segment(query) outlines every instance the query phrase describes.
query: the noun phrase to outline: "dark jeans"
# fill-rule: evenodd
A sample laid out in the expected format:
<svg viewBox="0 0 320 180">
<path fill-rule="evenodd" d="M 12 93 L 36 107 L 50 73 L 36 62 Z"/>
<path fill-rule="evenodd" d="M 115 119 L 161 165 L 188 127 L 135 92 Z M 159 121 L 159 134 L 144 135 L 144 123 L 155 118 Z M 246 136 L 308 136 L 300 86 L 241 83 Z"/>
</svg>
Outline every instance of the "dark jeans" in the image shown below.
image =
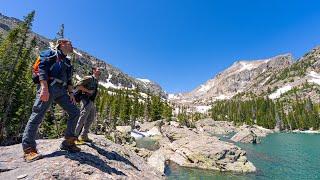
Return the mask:
<svg viewBox="0 0 320 180">
<path fill-rule="evenodd" d="M 36 98 L 32 109 L 32 113 L 25 128 L 23 135 L 22 142 L 23 149 L 30 148 L 28 147 L 36 148 L 36 142 L 35 140 L 38 128 L 42 121 L 44 117 L 46 112 L 53 102 L 55 102 L 61 106 L 68 114 L 69 118 L 67 122 L 67 128 L 65 134 L 66 137 L 71 137 L 75 136 L 75 129 L 80 112 L 76 105 L 72 104 L 69 97 L 67 93 L 67 89 L 59 84 L 54 85 L 49 87 L 49 99 L 46 103 L 40 100 L 40 86 L 38 86 L 37 91 Z"/>
</svg>

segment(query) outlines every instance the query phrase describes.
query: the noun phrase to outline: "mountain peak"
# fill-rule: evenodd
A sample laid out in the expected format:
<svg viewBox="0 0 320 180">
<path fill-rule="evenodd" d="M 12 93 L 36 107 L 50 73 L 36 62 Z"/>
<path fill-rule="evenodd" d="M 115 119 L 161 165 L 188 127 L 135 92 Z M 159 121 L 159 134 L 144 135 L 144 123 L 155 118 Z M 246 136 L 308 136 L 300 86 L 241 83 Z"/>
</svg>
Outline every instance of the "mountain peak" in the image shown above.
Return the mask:
<svg viewBox="0 0 320 180">
<path fill-rule="evenodd" d="M 207 105 L 214 101 L 219 100 L 230 99 L 235 95 L 244 91 L 253 84 L 255 83 L 255 79 L 261 74 L 267 72 L 274 72 L 279 69 L 284 68 L 292 64 L 292 55 L 288 53 L 265 59 L 251 60 L 239 60 L 234 63 L 230 67 L 223 71 L 219 73 L 213 78 L 209 80 L 192 91 L 178 96 L 172 96 L 171 100 L 178 104 L 180 103 L 186 105 Z"/>
</svg>

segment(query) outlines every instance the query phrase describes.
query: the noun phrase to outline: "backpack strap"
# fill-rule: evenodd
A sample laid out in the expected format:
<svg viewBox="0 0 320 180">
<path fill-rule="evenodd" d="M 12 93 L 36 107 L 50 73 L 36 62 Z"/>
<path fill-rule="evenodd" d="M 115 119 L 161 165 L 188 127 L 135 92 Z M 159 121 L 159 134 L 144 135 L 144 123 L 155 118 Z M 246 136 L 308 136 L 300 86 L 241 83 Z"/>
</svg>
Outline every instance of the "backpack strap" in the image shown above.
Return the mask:
<svg viewBox="0 0 320 180">
<path fill-rule="evenodd" d="M 57 50 L 51 50 L 55 52 L 52 56 L 46 57 L 44 58 L 49 61 L 49 62 L 55 60 L 55 61 L 59 61 L 59 55 Z M 52 63 L 49 69 L 51 72 L 54 67 L 55 63 Z"/>
<path fill-rule="evenodd" d="M 50 84 L 50 86 L 52 86 L 57 83 L 59 83 L 63 85 L 61 86 L 65 86 L 68 84 L 60 79 L 56 78 L 51 78 L 49 79 L 53 80 Z"/>
</svg>

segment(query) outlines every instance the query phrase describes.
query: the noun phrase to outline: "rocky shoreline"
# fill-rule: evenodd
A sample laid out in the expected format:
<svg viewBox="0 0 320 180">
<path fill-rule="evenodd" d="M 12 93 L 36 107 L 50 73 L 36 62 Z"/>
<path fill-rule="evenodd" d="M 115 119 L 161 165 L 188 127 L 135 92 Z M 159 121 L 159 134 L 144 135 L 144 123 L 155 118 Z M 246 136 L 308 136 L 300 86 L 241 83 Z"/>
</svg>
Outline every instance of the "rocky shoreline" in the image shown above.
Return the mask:
<svg viewBox="0 0 320 180">
<path fill-rule="evenodd" d="M 234 126 L 231 122 L 223 121 L 215 121 L 211 119 L 203 119 L 195 123 L 196 128 L 189 128 L 182 126 L 177 122 L 171 121 L 170 123 L 162 121 L 141 124 L 138 133 L 147 135 L 151 134 L 150 131 L 158 130 L 155 136 L 148 136 L 157 139 L 160 145 L 159 149 L 152 152 L 148 152 L 149 156 L 145 157 L 150 165 L 156 168 L 161 172 L 164 172 L 166 162 L 171 161 L 181 166 L 198 168 L 221 171 L 227 171 L 241 173 L 255 172 L 256 168 L 251 162 L 247 160 L 246 152 L 232 143 L 223 141 L 215 135 L 226 135 L 232 133 L 236 133 L 232 140 L 235 142 L 252 143 L 256 143 L 260 142 L 260 138 L 264 137 L 273 131 L 257 126 L 249 126 L 245 125 L 238 127 Z M 142 138 L 140 136 L 134 138 Z"/>
<path fill-rule="evenodd" d="M 17 145 L 0 147 L 1 154 L 0 163 L 0 179 L 14 179 L 25 176 L 28 179 L 74 178 L 79 179 L 141 179 L 141 177 L 148 179 L 163 179 L 166 165 L 170 161 L 175 163 L 180 166 L 220 171 L 225 171 L 241 173 L 248 173 L 255 172 L 256 168 L 251 162 L 247 160 L 246 152 L 231 142 L 226 142 L 219 139 L 218 135 L 227 135 L 231 133 L 236 133 L 231 139 L 233 142 L 252 143 L 259 143 L 261 138 L 274 131 L 266 129 L 256 126 L 251 126 L 245 125 L 238 127 L 234 126 L 231 122 L 223 121 L 215 121 L 211 119 L 204 119 L 196 122 L 195 128 L 185 127 L 174 121 L 168 122 L 162 120 L 138 124 L 136 129 L 126 126 L 118 126 L 115 131 L 109 137 L 112 141 L 108 140 L 105 136 L 97 135 L 89 135 L 93 139 L 95 143 L 82 146 L 82 152 L 71 154 L 58 149 L 61 139 L 45 140 L 38 140 L 38 148 L 44 155 L 43 159 L 28 164 L 23 161 L 22 154 L 21 145 Z M 156 148 L 150 149 L 142 148 L 137 146 L 136 140 L 147 137 L 157 143 Z"/>
</svg>

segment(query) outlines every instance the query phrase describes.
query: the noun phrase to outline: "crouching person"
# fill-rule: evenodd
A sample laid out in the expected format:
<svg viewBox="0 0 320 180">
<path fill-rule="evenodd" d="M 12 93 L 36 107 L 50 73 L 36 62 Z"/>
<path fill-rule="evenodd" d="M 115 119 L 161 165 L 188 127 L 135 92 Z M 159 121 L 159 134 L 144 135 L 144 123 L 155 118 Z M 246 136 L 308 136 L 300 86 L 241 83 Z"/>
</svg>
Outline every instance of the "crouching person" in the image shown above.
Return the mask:
<svg viewBox="0 0 320 180">
<path fill-rule="evenodd" d="M 96 110 L 94 103 L 96 97 L 98 92 L 97 93 L 98 87 L 98 79 L 100 75 L 100 69 L 97 67 L 93 67 L 92 70 L 92 74 L 91 76 L 87 76 L 77 84 L 76 88 L 77 90 L 76 95 L 81 102 L 81 110 L 80 115 L 76 129 L 75 133 L 78 137 L 78 141 L 76 141 L 76 144 L 80 145 L 85 143 L 86 142 L 92 143 L 92 140 L 88 138 L 89 129 L 95 118 L 95 114 Z"/>
<path fill-rule="evenodd" d="M 22 145 L 24 153 L 24 157 L 27 162 L 30 162 L 41 158 L 41 157 L 36 148 L 36 141 L 35 141 L 38 128 L 44 117 L 46 112 L 53 102 L 55 102 L 61 106 L 68 114 L 69 118 L 67 122 L 67 128 L 65 132 L 65 137 L 60 147 L 62 150 L 66 150 L 70 152 L 79 152 L 81 149 L 76 146 L 75 143 L 76 137 L 74 133 L 78 118 L 79 118 L 80 112 L 75 103 L 75 99 L 72 92 L 72 67 L 70 61 L 66 55 L 74 51 L 71 43 L 69 40 L 61 39 L 57 41 L 56 49 L 51 49 L 41 52 L 39 57 L 33 67 L 33 80 L 37 85 L 37 89 L 36 98 L 32 109 L 32 113 L 24 130 L 22 141 Z"/>
</svg>

